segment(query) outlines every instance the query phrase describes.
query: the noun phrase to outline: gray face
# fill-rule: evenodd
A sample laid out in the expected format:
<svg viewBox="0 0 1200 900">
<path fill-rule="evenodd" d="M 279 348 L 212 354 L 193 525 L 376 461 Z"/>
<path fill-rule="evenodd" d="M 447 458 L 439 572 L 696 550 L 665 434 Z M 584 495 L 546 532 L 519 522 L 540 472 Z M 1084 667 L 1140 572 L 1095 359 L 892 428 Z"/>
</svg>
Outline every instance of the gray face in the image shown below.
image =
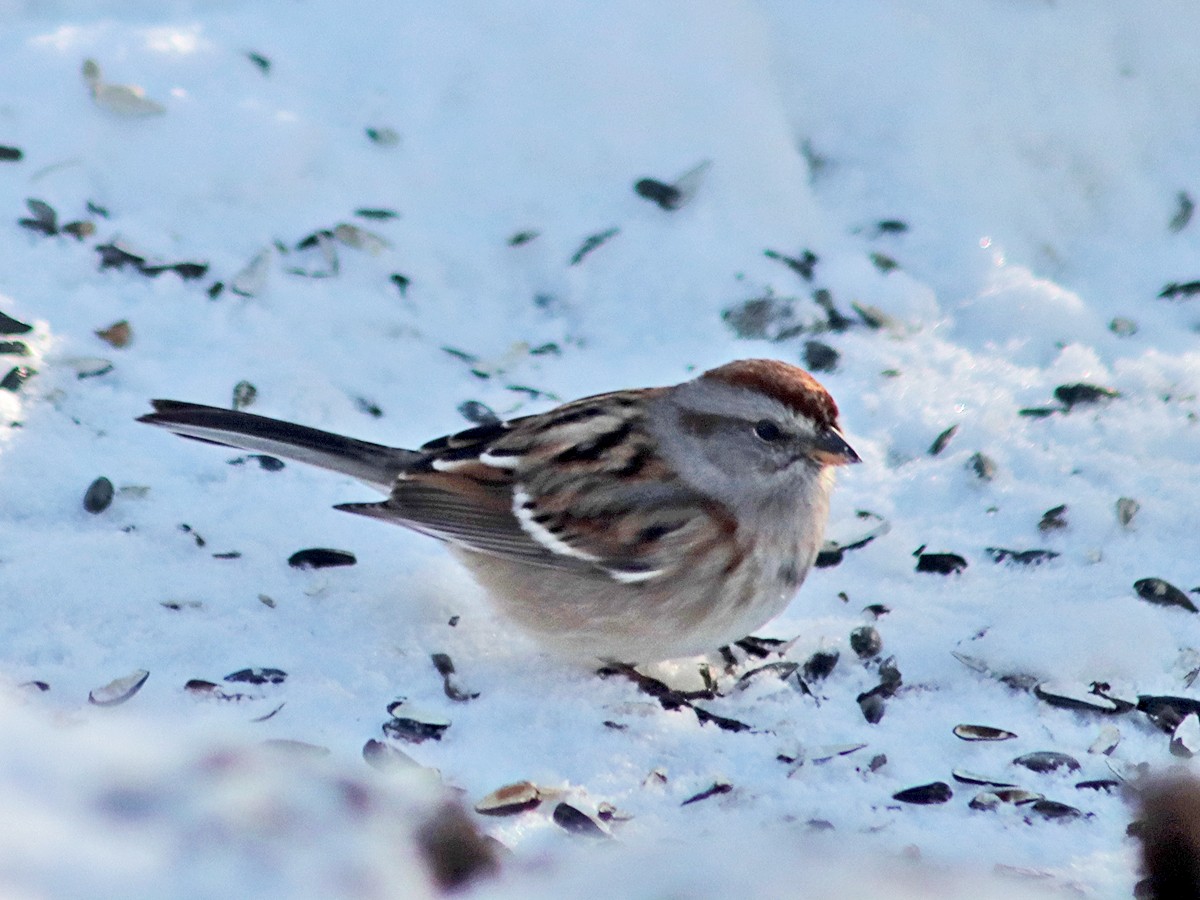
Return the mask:
<svg viewBox="0 0 1200 900">
<path fill-rule="evenodd" d="M 718 382 L 695 380 L 674 388 L 659 400 L 668 419 L 678 424 L 678 430 L 660 429 L 659 440 L 671 461 L 693 486 L 723 501 L 739 505 L 745 502 L 759 503 L 802 488 L 818 476 L 834 454 L 848 449 L 836 430 L 817 428 L 809 417 L 799 414 L 775 399 L 755 391 Z"/>
</svg>

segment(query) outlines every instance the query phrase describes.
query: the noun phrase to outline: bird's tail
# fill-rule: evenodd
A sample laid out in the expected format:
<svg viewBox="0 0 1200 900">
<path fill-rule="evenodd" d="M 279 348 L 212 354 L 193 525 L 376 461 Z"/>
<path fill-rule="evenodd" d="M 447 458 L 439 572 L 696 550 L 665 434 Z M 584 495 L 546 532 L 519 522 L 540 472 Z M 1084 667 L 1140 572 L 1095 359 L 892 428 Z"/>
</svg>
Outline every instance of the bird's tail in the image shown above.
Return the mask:
<svg viewBox="0 0 1200 900">
<path fill-rule="evenodd" d="M 152 400 L 155 412 L 140 417 L 137 421 L 163 427 L 179 435 L 211 443 L 277 456 L 346 474 L 388 493 L 398 475 L 421 454 L 414 451 L 389 447 L 346 437 L 304 426 L 243 412 L 171 400 Z"/>
</svg>

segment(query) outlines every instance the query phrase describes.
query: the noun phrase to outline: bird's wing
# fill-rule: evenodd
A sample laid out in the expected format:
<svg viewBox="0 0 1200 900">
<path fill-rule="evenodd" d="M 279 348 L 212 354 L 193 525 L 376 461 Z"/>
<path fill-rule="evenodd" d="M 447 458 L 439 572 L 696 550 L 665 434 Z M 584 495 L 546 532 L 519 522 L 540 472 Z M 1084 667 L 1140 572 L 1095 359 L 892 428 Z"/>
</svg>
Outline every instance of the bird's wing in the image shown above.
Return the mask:
<svg viewBox="0 0 1200 900">
<path fill-rule="evenodd" d="M 721 505 L 683 484 L 657 452 L 644 424 L 644 393 L 630 391 L 585 398 L 548 413 L 480 427 L 433 441 L 421 448 L 426 457 L 402 472 L 388 500 L 375 504 L 351 504 L 339 508 L 401 524 L 468 549 L 531 564 L 565 569 L 603 571 L 620 582 L 635 583 L 662 577 L 677 568 L 687 552 L 727 538 L 737 532 L 734 520 Z"/>
</svg>

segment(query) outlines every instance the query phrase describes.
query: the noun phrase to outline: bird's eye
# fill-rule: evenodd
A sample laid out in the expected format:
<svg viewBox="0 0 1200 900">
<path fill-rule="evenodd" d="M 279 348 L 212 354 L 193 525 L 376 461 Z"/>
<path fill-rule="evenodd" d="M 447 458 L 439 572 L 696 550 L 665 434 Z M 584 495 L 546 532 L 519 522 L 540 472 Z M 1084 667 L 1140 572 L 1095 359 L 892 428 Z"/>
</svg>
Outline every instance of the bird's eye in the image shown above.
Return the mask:
<svg viewBox="0 0 1200 900">
<path fill-rule="evenodd" d="M 778 440 L 783 437 L 783 432 L 774 422 L 766 419 L 757 422 L 754 426 L 754 431 L 757 437 L 766 442 L 773 442 Z"/>
</svg>

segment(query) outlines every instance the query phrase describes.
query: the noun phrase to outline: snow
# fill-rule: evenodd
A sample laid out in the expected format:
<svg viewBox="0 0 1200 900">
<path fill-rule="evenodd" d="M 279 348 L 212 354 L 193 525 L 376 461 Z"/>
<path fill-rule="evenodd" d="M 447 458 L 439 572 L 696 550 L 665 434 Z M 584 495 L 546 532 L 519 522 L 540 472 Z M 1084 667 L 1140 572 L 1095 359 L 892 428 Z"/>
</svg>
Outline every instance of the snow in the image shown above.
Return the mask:
<svg viewBox="0 0 1200 900">
<path fill-rule="evenodd" d="M 414 822 L 437 806 L 434 786 L 368 769 L 360 755 L 400 696 L 452 722 L 443 739 L 402 748 L 471 804 L 505 783 L 527 779 L 584 810 L 608 801 L 630 819 L 607 824 L 615 840 L 594 843 L 557 827 L 548 801 L 531 813 L 475 821 L 512 851 L 473 896 L 901 896 L 1128 895 L 1139 875 L 1125 798 L 1075 788 L 1076 781 L 1174 765 L 1167 736 L 1138 711 L 1110 718 L 1052 707 L 997 677 L 1109 684 L 1122 694 L 1185 694 L 1200 660 L 1196 614 L 1139 600 L 1131 584 L 1148 576 L 1195 588 L 1200 299 L 1157 297 L 1166 285 L 1199 278 L 1200 225 L 1171 226 L 1184 194 L 1196 198 L 1200 77 L 1190 65 L 1200 9 L 1179 0 L 1144 8 L 1082 2 L 855 2 L 414 4 L 40 3 L 0 1 L 0 143 L 24 154 L 0 165 L 0 312 L 31 324 L 28 358 L 0 357 L 38 374 L 0 399 L 0 676 L 15 692 L 0 704 L 0 803 L 13 833 L 0 850 L 0 882 L 9 896 L 364 896 L 435 891 L 413 849 Z M 155 396 L 226 405 L 241 380 L 258 388 L 252 411 L 405 447 L 470 424 L 455 410 L 472 399 L 508 416 L 617 386 L 671 383 L 736 357 L 771 356 L 799 363 L 811 338 L 840 352 L 836 371 L 820 374 L 864 463 L 840 474 L 829 532 L 845 544 L 872 527 L 856 510 L 884 517 L 889 532 L 809 577 L 794 603 L 761 634 L 792 640 L 785 658 L 802 663 L 819 647 L 839 650 L 839 665 L 807 695 L 772 677 L 698 706 L 754 726 L 735 734 L 661 706 L 626 680 L 546 658 L 491 612 L 483 595 L 433 540 L 329 509 L 374 496 L 358 482 L 292 464 L 277 472 L 134 423 Z M 792 303 L 796 322 L 822 321 L 818 287 L 855 326 L 776 341 L 739 339 L 721 314 L 757 297 Z M 974 811 L 955 767 L 1008 779 L 1086 812 L 1082 820 L 1046 822 L 1020 808 Z M 905 682 L 871 726 L 855 699 L 879 683 L 878 662 L 857 662 L 847 638 L 862 623 L 875 625 Z M 155 261 L 208 263 L 203 279 L 101 267 L 96 247 L 114 241 Z M 348 222 L 387 241 L 358 249 L 335 241 L 336 275 L 301 277 L 329 261 L 297 241 Z M 668 212 L 633 192 L 638 178 L 672 181 L 708 160 L 692 200 Z M 81 77 L 84 59 L 96 60 L 108 86 L 139 86 L 165 113 L 128 116 Z M 97 229 L 85 240 L 18 227 L 30 197 Z M 1055 387 L 1084 382 L 1121 396 L 1035 419 L 1020 410 L 1056 406 Z M 357 566 L 300 572 L 285 561 L 306 546 L 353 550 Z M 89 706 L 87 693 L 142 668 L 151 676 L 123 706 Z M 1036 775 L 1010 761 L 1037 749 L 1071 753 L 1082 771 Z M 903 806 L 892 794 L 934 780 L 953 784 L 954 798 L 942 806 Z M 448 652 L 475 701 L 451 702 L 429 659 Z M 274 759 L 260 744 L 273 737 L 328 747 L 328 757 Z M 959 576 L 915 572 L 920 547 L 966 558 Z M 282 685 L 226 685 L 222 676 L 253 665 L 286 670 Z M 1010 729 L 1013 741 L 966 744 L 950 732 L 960 722 Z M 1038 567 L 992 563 L 991 547 L 1060 553 Z M 111 508 L 92 516 L 81 497 L 101 474 L 118 488 Z M 185 692 L 191 678 L 247 695 L 230 703 Z M 817 254 L 810 283 L 764 250 L 795 257 Z M 125 319 L 133 341 L 115 349 L 93 334 Z M 1087 750 L 1107 724 L 1122 735 L 1110 758 Z M 141 813 L 115 810 L 105 799 L 124 789 L 144 798 Z M 659 668 L 672 683 L 697 682 L 695 660 Z M 228 287 L 264 251 L 261 286 Z M 357 814 L 335 784 L 355 784 L 373 812 Z M 1039 531 L 1042 514 L 1063 503 L 1067 528 Z M 574 265 L 568 263 L 589 236 L 620 230 Z M 733 790 L 683 807 L 682 802 L 723 779 Z M 853 304 L 883 312 L 885 327 L 866 328 Z M 1141 504 L 1129 526 L 1116 519 L 1120 497 Z M 974 453 L 995 461 L 992 481 L 972 471 Z M 396 219 L 356 217 L 359 208 L 395 209 Z M 928 448 L 952 424 L 959 428 L 938 456 Z M 398 142 L 371 141 L 365 130 L 393 129 Z M 819 763 L 829 747 L 866 747 Z M 80 379 L 99 357 L 112 371 Z"/>
</svg>

